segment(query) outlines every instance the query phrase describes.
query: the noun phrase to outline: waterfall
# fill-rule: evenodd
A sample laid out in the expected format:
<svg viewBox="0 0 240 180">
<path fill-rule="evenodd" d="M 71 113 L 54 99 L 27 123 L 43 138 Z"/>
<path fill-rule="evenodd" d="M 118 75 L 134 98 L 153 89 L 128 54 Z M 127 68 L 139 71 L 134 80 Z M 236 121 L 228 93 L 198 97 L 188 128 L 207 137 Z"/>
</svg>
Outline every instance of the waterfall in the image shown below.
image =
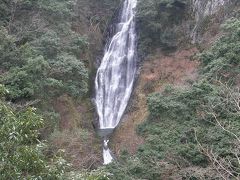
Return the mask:
<svg viewBox="0 0 240 180">
<path fill-rule="evenodd" d="M 110 163 L 113 159 L 110 151 L 108 147 L 108 141 L 107 137 L 119 123 L 123 115 L 126 108 L 132 92 L 135 75 L 137 70 L 136 55 L 135 51 L 136 43 L 135 20 L 135 9 L 137 4 L 137 0 L 124 0 L 123 6 L 121 14 L 120 21 L 117 25 L 116 30 L 116 34 L 112 38 L 109 44 L 105 48 L 104 56 L 99 67 L 96 75 L 95 84 L 95 89 L 96 93 L 95 100 L 97 111 L 99 117 L 100 131 L 102 132 L 102 136 L 104 136 L 103 148 L 103 152 L 104 164 Z"/>
<path fill-rule="evenodd" d="M 193 0 L 191 1 L 192 5 L 193 12 L 195 15 L 195 25 L 194 29 L 193 29 L 191 34 L 192 40 L 193 43 L 197 42 L 198 38 L 198 31 L 199 27 L 203 21 L 205 17 L 215 14 L 218 10 L 226 4 L 229 3 L 229 0 Z"/>
</svg>

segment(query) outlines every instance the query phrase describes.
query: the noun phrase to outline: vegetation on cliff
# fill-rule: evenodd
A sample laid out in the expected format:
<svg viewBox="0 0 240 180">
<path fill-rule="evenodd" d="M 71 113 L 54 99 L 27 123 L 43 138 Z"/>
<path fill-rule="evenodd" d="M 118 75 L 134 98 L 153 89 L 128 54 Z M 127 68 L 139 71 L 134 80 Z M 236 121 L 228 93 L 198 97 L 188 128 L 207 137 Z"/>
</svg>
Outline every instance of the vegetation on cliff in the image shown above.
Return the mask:
<svg viewBox="0 0 240 180">
<path fill-rule="evenodd" d="M 161 48 L 167 50 L 172 50 L 176 49 L 183 39 L 185 32 L 184 31 L 184 27 L 179 26 L 186 18 L 188 11 L 185 11 L 190 7 L 189 1 L 185 0 L 151 0 L 147 1 L 141 0 L 138 2 L 137 23 L 137 30 L 139 34 L 139 54 L 144 55 L 153 52 L 157 48 Z"/>
<path fill-rule="evenodd" d="M 75 152 L 64 152 L 68 145 L 72 147 L 71 151 L 77 151 L 81 147 L 73 147 L 76 142 L 86 150 L 94 139 L 93 130 L 91 126 L 92 114 L 89 91 L 91 84 L 90 79 L 91 71 L 95 71 L 92 66 L 92 61 L 102 50 L 102 38 L 115 10 L 119 5 L 119 1 L 101 0 L 79 0 L 75 1 L 69 0 L 58 0 L 54 1 L 46 0 L 0 0 L 0 70 L 1 98 L 3 89 L 7 89 L 8 93 L 4 93 L 4 99 L 1 99 L 0 106 L 0 136 L 1 142 L 0 151 L 0 179 L 56 179 L 63 178 L 63 165 L 67 162 L 57 155 L 64 156 L 69 153 L 76 154 Z M 86 158 L 85 162 L 78 163 L 87 166 L 95 167 L 95 164 L 99 164 L 98 155 L 95 150 L 93 150 L 96 155 L 92 159 Z M 56 140 L 64 142 L 76 131 L 80 131 L 74 142 L 61 145 Z M 89 135 L 87 143 L 82 140 L 85 138 L 80 136 L 85 133 Z M 77 157 L 66 157 L 71 163 Z M 46 140 L 51 141 L 51 147 Z M 87 112 L 81 116 L 82 111 Z M 81 122 L 84 117 L 86 122 Z M 56 137 L 53 141 L 52 137 Z M 100 146 L 99 142 L 96 143 Z"/>
<path fill-rule="evenodd" d="M 57 179 L 62 177 L 66 163 L 61 157 L 51 157 L 51 162 L 44 152 L 46 148 L 46 144 L 44 142 L 40 142 L 39 137 L 39 130 L 43 125 L 43 121 L 42 117 L 37 114 L 35 109 L 33 108 L 24 109 L 20 111 L 15 109 L 7 104 L 4 97 L 9 93 L 4 86 L 0 85 L 0 146 L 0 175 L 1 179 Z"/>
<path fill-rule="evenodd" d="M 115 179 L 168 179 L 183 178 L 188 179 L 217 178 L 235 178 L 239 177 L 240 170 L 239 157 L 239 135 L 240 130 L 239 97 L 239 69 L 240 65 L 239 52 L 240 38 L 239 34 L 240 26 L 240 21 L 237 19 L 230 19 L 222 27 L 224 35 L 209 49 L 198 55 L 201 62 L 200 74 L 198 81 L 193 83 L 190 87 L 177 87 L 167 86 L 163 92 L 150 94 L 148 98 L 148 107 L 150 114 L 147 120 L 137 128 L 137 132 L 145 138 L 145 143 L 140 146 L 136 156 L 130 158 L 124 153 L 119 161 L 109 166 L 109 170 L 113 173 Z"/>
<path fill-rule="evenodd" d="M 139 147 L 135 155 L 131 155 L 123 148 L 121 155 L 117 161 L 105 167 L 97 167 L 102 163 L 99 159 L 100 143 L 94 135 L 93 129 L 90 121 L 93 117 L 93 112 L 90 100 L 91 82 L 94 71 L 94 60 L 102 54 L 104 35 L 113 15 L 119 7 L 120 0 L 54 0 L 0 0 L 0 179 L 125 179 L 224 179 L 239 178 L 240 174 L 239 154 L 240 146 L 240 110 L 239 106 L 240 100 L 239 83 L 240 75 L 240 31 L 239 10 L 233 12 L 235 18 L 231 18 L 222 25 L 222 30 L 216 42 L 211 45 L 199 46 L 201 53 L 192 59 L 200 62 L 198 81 L 191 81 L 185 86 L 179 86 L 167 85 L 164 90 L 148 94 L 147 103 L 149 115 L 145 122 L 136 128 L 137 134 L 143 138 L 144 142 Z M 189 11 L 190 1 L 186 0 L 139 0 L 137 11 L 137 30 L 139 35 L 138 44 L 140 57 L 159 50 L 168 53 L 186 45 L 190 47 L 190 31 L 192 24 L 185 21 L 192 21 Z M 211 25 L 216 21 L 226 21 L 208 17 L 205 26 Z M 154 88 L 149 91 L 146 86 L 146 92 L 153 92 Z"/>
</svg>

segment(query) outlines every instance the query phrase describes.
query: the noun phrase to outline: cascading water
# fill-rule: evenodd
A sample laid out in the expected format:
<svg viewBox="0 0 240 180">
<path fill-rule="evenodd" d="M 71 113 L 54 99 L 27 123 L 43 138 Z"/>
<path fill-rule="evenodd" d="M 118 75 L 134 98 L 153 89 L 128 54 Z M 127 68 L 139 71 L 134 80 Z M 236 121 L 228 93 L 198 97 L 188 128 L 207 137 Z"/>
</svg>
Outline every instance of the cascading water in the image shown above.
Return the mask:
<svg viewBox="0 0 240 180">
<path fill-rule="evenodd" d="M 123 4 L 120 21 L 117 25 L 116 34 L 112 38 L 109 44 L 105 48 L 105 52 L 99 68 L 96 75 L 95 84 L 96 95 L 95 100 L 97 110 L 99 117 L 100 131 L 105 132 L 101 135 L 104 136 L 103 151 L 104 164 L 110 163 L 113 159 L 110 151 L 108 147 L 108 141 L 107 137 L 112 131 L 119 123 L 123 115 L 128 103 L 132 90 L 136 72 L 137 70 L 137 63 L 135 50 L 136 44 L 135 19 L 135 9 L 137 4 L 137 0 L 125 0 Z"/>
</svg>

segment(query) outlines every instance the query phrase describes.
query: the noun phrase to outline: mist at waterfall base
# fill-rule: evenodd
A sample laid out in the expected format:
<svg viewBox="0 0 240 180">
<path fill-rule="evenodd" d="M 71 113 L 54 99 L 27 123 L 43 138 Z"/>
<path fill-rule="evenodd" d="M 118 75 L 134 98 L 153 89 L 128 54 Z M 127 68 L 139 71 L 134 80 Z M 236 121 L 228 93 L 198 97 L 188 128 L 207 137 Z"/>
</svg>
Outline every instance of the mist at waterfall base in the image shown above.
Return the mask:
<svg viewBox="0 0 240 180">
<path fill-rule="evenodd" d="M 119 123 L 123 115 L 128 103 L 130 97 L 132 92 L 135 76 L 137 69 L 136 55 L 135 51 L 136 45 L 135 18 L 135 9 L 137 4 L 137 0 L 125 0 L 123 4 L 122 10 L 119 22 L 116 26 L 116 34 L 112 38 L 109 44 L 105 48 L 104 56 L 98 69 L 96 76 L 95 83 L 95 87 L 96 95 L 95 100 L 97 111 L 99 118 L 99 124 L 100 128 L 99 130 L 104 138 L 103 147 L 103 151 L 104 165 L 112 162 L 113 158 L 110 151 L 108 147 L 108 138 L 109 136 Z"/>
</svg>

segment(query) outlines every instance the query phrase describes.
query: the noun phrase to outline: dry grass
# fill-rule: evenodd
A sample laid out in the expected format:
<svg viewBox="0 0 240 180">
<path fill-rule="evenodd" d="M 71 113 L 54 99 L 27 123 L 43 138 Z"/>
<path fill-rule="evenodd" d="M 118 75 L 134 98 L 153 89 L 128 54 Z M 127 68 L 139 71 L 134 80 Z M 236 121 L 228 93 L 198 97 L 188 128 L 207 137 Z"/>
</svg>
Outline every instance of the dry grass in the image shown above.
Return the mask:
<svg viewBox="0 0 240 180">
<path fill-rule="evenodd" d="M 194 48 L 187 50 L 181 50 L 167 56 L 166 56 L 159 54 L 155 55 L 155 56 L 150 58 L 150 60 L 146 61 L 146 62 L 143 67 L 143 81 L 146 82 L 152 82 L 156 85 L 153 87 L 155 87 L 154 91 L 161 91 L 163 84 L 167 84 L 182 85 L 186 84 L 187 81 L 191 80 L 195 80 L 197 76 L 197 72 L 198 62 L 196 61 L 191 61 L 191 58 L 196 54 L 197 50 Z"/>
<path fill-rule="evenodd" d="M 60 114 L 59 130 L 52 133 L 49 140 L 51 147 L 51 152 L 56 152 L 60 150 L 60 149 L 64 150 L 64 155 L 66 160 L 72 164 L 75 169 L 92 169 L 102 164 L 102 153 L 101 143 L 100 139 L 96 136 L 95 132 L 91 124 L 93 117 L 93 111 L 90 100 L 88 99 L 78 103 L 75 103 L 73 99 L 67 95 L 63 95 L 57 99 L 54 103 L 54 107 L 56 111 Z"/>
<path fill-rule="evenodd" d="M 111 142 L 113 142 L 112 147 L 113 151 L 118 155 L 120 154 L 121 150 L 127 150 L 130 154 L 134 154 L 137 150 L 138 146 L 144 142 L 142 137 L 140 137 L 137 135 L 135 130 L 137 126 L 138 125 L 144 121 L 148 115 L 148 113 L 146 103 L 146 95 L 142 94 L 140 89 L 137 89 L 135 94 L 137 94 L 134 96 L 138 96 L 136 103 L 135 101 L 136 108 L 134 111 L 130 112 L 124 117 L 122 122 L 116 130 L 112 139 Z"/>
<path fill-rule="evenodd" d="M 66 130 L 61 132 L 57 131 L 52 134 L 50 138 L 51 150 L 52 152 L 56 152 L 60 150 L 64 150 L 64 157 L 73 165 L 74 169 L 92 169 L 98 167 L 102 162 L 101 163 L 102 155 L 100 152 L 101 146 L 101 142 L 94 136 L 96 135 L 92 133 L 82 129 L 76 129 L 72 130 Z"/>
</svg>

